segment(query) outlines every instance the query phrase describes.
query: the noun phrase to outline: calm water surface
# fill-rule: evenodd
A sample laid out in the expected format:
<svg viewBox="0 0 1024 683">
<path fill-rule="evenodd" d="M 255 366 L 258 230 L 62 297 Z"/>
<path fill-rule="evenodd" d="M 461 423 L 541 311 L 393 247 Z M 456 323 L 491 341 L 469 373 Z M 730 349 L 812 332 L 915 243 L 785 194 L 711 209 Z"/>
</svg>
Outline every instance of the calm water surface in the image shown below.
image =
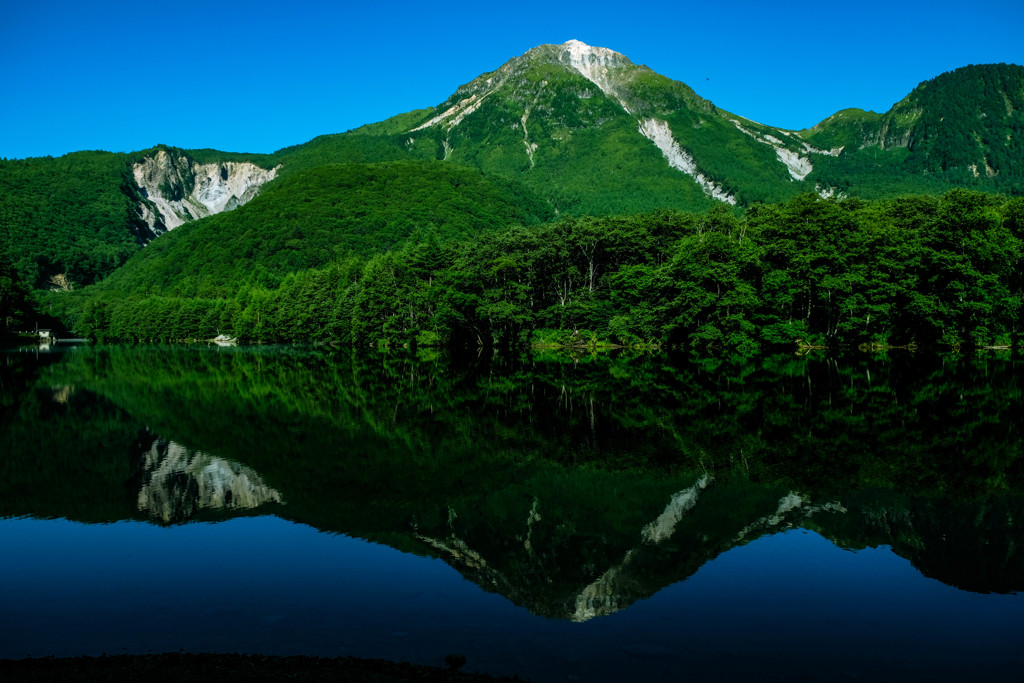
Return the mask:
<svg viewBox="0 0 1024 683">
<path fill-rule="evenodd" d="M 269 349 L 83 347 L 49 355 L 12 351 L 0 355 L 0 657 L 191 651 L 370 656 L 440 665 L 448 652 L 465 653 L 469 669 L 549 681 L 646 679 L 871 680 L 1018 680 L 1024 663 L 1024 467 L 1020 362 L 1005 356 L 768 357 L 749 361 L 703 361 L 665 356 L 479 358 Z"/>
</svg>

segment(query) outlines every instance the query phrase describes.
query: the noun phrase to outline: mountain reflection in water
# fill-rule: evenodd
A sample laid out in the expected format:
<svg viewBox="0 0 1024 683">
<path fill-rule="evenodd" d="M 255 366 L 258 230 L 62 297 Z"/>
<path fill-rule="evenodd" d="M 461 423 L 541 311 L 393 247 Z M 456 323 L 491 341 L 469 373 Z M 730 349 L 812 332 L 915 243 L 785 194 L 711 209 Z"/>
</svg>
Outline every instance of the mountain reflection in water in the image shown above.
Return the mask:
<svg viewBox="0 0 1024 683">
<path fill-rule="evenodd" d="M 0 515 L 102 523 L 136 520 L 168 525 L 266 514 L 445 562 L 474 584 L 538 616 L 614 628 L 652 610 L 646 599 L 675 593 L 667 587 L 721 565 L 717 559 L 771 535 L 803 528 L 845 549 L 881 548 L 912 563 L 922 574 L 964 591 L 998 594 L 1003 637 L 1020 640 L 1024 578 L 1020 363 L 1008 357 L 768 357 L 752 361 L 699 361 L 661 356 L 475 358 L 467 364 L 441 356 L 278 349 L 211 349 L 191 347 L 82 347 L 58 356 L 0 355 L 3 397 L 0 427 Z M 274 633 L 189 647 L 278 652 L 283 634 Z M 993 675 L 1024 661 L 991 640 L 966 649 L 964 662 L 985 651 Z M 415 648 L 361 651 L 295 646 L 310 653 L 416 658 Z M 750 628 L 771 616 L 758 613 L 755 600 L 738 618 Z M 42 642 L 32 647 L 33 655 L 68 651 Z M 707 645 L 744 653 L 743 641 Z M 520 670 L 492 668 L 496 673 L 544 672 L 534 664 Z M 461 634 L 459 623 L 443 622 L 433 628 Z M 772 574 L 770 562 L 759 555 L 760 573 Z M 663 653 L 669 671 L 680 654 Z M 943 661 L 943 672 L 959 671 L 957 662 Z M 859 628 L 879 629 L 876 618 Z"/>
</svg>

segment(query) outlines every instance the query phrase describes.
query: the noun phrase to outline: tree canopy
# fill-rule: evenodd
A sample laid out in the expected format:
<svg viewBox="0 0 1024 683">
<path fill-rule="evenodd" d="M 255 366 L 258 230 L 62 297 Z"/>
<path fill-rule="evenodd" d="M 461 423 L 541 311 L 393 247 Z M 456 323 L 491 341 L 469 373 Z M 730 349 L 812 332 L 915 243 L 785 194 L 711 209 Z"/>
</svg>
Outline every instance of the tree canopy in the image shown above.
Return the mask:
<svg viewBox="0 0 1024 683">
<path fill-rule="evenodd" d="M 881 201 L 823 199 L 810 193 L 779 204 L 753 206 L 740 217 L 723 205 L 699 214 L 667 211 L 618 217 L 567 217 L 548 223 L 486 230 L 466 240 L 442 240 L 440 230 L 415 227 L 391 249 L 338 252 L 327 247 L 339 238 L 316 228 L 291 238 L 299 260 L 278 262 L 249 256 L 244 242 L 230 242 L 236 256 L 226 264 L 234 278 L 195 280 L 203 274 L 172 259 L 163 279 L 129 280 L 130 269 L 79 299 L 78 328 L 103 339 L 167 340 L 211 337 L 220 332 L 251 341 L 328 341 L 375 345 L 446 344 L 459 346 L 545 344 L 592 346 L 600 343 L 754 350 L 765 345 L 801 343 L 808 346 L 937 344 L 1002 345 L 1019 341 L 1022 318 L 1022 201 L 956 189 L 938 197 L 920 196 Z M 232 215 L 241 227 L 248 224 L 245 210 Z M 384 183 L 373 183 L 372 194 L 379 202 Z M 158 239 L 149 258 L 160 255 Z M 223 218 L 204 225 L 224 227 Z M 207 251 L 199 259 L 222 258 Z"/>
</svg>

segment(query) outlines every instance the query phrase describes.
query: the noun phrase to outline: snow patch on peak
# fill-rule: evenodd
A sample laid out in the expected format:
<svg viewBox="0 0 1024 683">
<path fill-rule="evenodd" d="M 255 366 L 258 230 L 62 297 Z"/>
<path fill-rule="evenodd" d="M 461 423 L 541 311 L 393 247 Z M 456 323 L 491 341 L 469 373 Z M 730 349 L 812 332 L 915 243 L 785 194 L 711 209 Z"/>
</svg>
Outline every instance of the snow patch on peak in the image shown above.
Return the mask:
<svg viewBox="0 0 1024 683">
<path fill-rule="evenodd" d="M 673 136 L 667 122 L 658 119 L 648 118 L 639 122 L 639 132 L 653 142 L 662 152 L 671 167 L 690 175 L 712 198 L 734 205 L 736 204 L 736 199 L 722 188 L 700 172 L 693 157 L 687 151 L 683 150 Z"/>
<path fill-rule="evenodd" d="M 624 55 L 608 48 L 592 46 L 573 38 L 562 45 L 567 48 L 577 61 L 595 61 L 607 64 L 613 63 L 620 64 L 627 60 Z"/>
<path fill-rule="evenodd" d="M 562 45 L 552 46 L 541 46 L 546 51 L 554 48 L 557 60 L 573 69 L 599 87 L 603 93 L 619 102 L 624 109 L 629 112 L 627 105 L 615 92 L 613 78 L 609 68 L 632 64 L 625 56 L 607 48 L 590 46 L 578 40 L 570 40 Z M 445 109 L 425 122 L 407 132 L 411 133 L 439 125 L 449 131 L 460 124 L 463 119 L 478 109 L 485 99 L 505 85 L 523 62 L 518 59 L 513 59 L 491 74 L 479 78 L 457 91 L 457 95 L 471 93 L 454 103 L 450 100 L 443 105 Z"/>
</svg>

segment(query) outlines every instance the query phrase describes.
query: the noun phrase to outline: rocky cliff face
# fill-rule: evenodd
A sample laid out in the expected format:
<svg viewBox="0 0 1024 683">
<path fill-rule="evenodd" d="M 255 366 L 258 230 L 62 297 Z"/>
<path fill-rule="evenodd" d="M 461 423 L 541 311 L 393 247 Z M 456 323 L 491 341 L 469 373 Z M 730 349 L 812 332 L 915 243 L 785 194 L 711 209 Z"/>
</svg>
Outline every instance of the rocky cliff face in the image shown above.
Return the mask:
<svg viewBox="0 0 1024 683">
<path fill-rule="evenodd" d="M 277 168 L 267 170 L 249 162 L 228 161 L 201 164 L 178 151 L 160 150 L 132 165 L 132 172 L 139 194 L 137 210 L 142 220 L 146 222 L 152 235 L 157 235 L 177 227 L 189 221 L 230 210 L 248 202 L 257 195 L 261 187 L 276 176 Z"/>
</svg>

